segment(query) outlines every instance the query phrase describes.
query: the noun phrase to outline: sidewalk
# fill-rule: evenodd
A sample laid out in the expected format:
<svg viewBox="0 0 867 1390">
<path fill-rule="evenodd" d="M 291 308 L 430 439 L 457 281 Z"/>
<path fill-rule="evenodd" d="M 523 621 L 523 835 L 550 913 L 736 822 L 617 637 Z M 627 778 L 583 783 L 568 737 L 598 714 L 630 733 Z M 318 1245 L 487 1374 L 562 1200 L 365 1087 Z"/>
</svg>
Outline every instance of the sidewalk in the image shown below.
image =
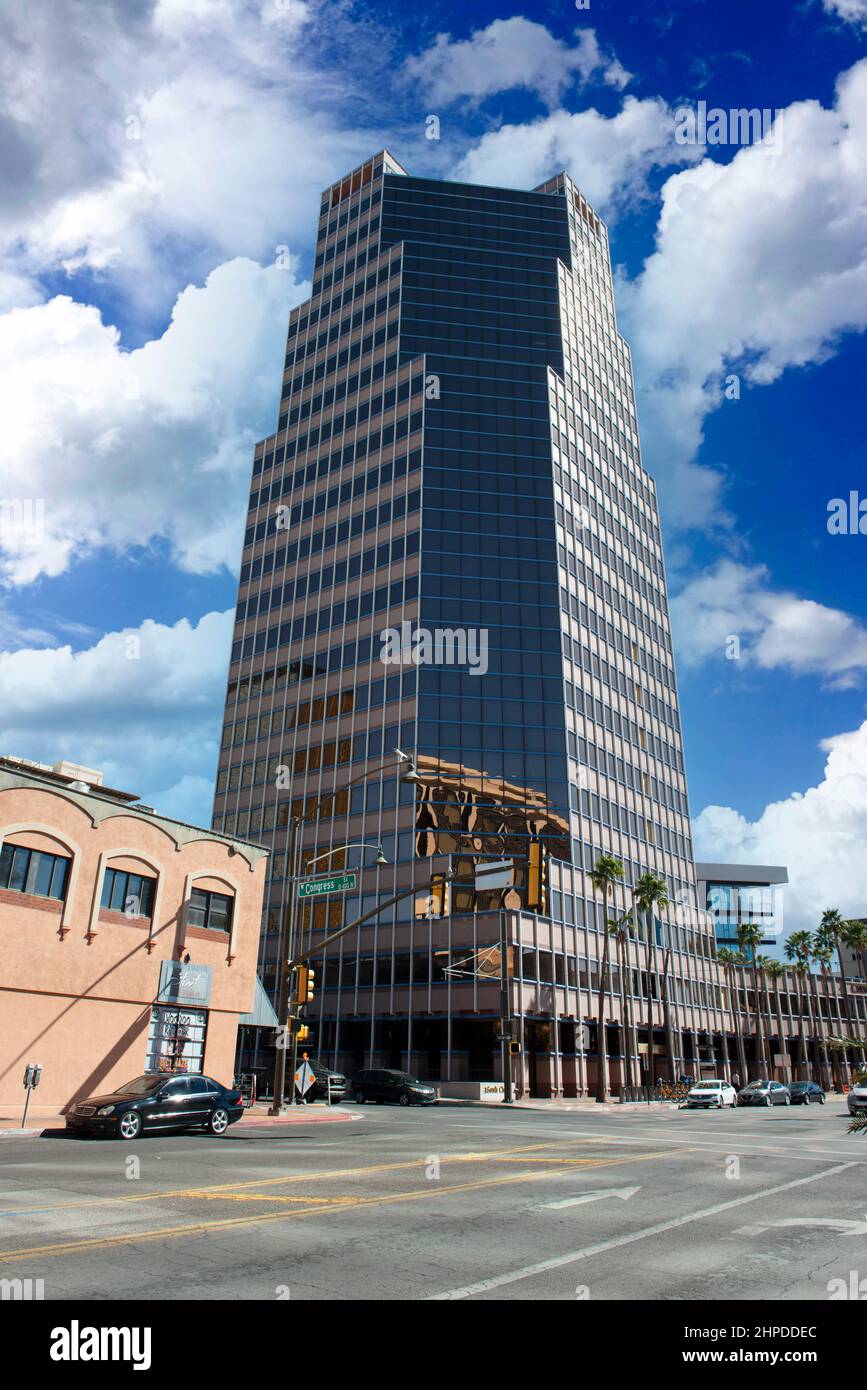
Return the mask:
<svg viewBox="0 0 867 1390">
<path fill-rule="evenodd" d="M 264 1126 L 278 1126 L 288 1124 L 327 1123 L 354 1121 L 362 1117 L 359 1108 L 354 1106 L 349 1108 L 342 1103 L 329 1106 L 324 1103 L 318 1103 L 291 1106 L 282 1116 L 272 1116 L 268 1114 L 268 1102 L 256 1102 L 252 1109 L 246 1110 L 242 1122 L 245 1127 L 249 1125 Z"/>
<path fill-rule="evenodd" d="M 655 1112 L 679 1109 L 682 1102 L 636 1102 L 622 1103 L 613 1099 L 600 1104 L 592 1098 L 551 1099 L 530 1097 L 515 1100 L 506 1108 L 514 1110 L 523 1109 L 562 1113 L 609 1113 L 637 1111 Z M 475 1108 L 494 1109 L 503 1108 L 506 1103 L 501 1100 L 483 1101 L 444 1097 L 440 1097 L 439 1106 L 471 1106 Z"/>
</svg>

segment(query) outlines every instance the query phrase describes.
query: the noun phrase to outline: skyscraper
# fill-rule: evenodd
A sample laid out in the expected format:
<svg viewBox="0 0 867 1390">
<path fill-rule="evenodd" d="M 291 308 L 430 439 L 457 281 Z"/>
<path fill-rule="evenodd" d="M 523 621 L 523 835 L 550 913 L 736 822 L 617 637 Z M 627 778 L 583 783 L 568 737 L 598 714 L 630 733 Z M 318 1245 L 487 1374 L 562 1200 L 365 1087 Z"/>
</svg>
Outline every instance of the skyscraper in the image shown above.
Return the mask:
<svg viewBox="0 0 867 1390">
<path fill-rule="evenodd" d="M 718 1054 L 725 1025 L 711 926 L 696 908 L 687 794 L 655 486 L 641 465 L 629 347 L 617 332 L 607 230 L 566 173 L 528 192 L 412 178 L 384 151 L 325 191 L 320 209 L 311 299 L 291 311 L 278 430 L 256 446 L 214 813 L 217 827 L 265 842 L 272 870 L 260 965 L 273 994 L 279 929 L 286 902 L 287 827 L 292 816 L 309 816 L 302 845 L 315 870 L 357 867 L 359 892 L 321 894 L 301 919 L 305 945 L 412 884 L 418 891 L 324 954 L 311 1016 L 317 1053 L 343 1069 L 393 1065 L 445 1083 L 499 1077 L 498 942 L 507 940 L 519 1085 L 539 1094 L 581 1093 L 592 1081 L 598 1041 L 595 1023 L 606 910 L 588 875 L 600 854 L 613 854 L 625 864 L 625 884 L 606 911 L 622 916 L 639 873 L 659 872 L 680 908 L 652 921 L 655 1046 L 676 1071 Z M 615 971 L 609 1017 L 620 1018 L 620 995 L 631 999 L 632 1037 L 607 1028 L 606 1050 L 647 1056 L 644 927 L 637 919 L 624 978 Z M 455 876 L 448 891 L 430 893 L 431 870 L 449 864 Z M 413 755 L 419 781 L 402 782 L 396 748 Z M 389 867 L 373 867 L 371 848 L 382 843 Z M 485 883 L 483 868 L 500 862 L 509 867 Z"/>
</svg>

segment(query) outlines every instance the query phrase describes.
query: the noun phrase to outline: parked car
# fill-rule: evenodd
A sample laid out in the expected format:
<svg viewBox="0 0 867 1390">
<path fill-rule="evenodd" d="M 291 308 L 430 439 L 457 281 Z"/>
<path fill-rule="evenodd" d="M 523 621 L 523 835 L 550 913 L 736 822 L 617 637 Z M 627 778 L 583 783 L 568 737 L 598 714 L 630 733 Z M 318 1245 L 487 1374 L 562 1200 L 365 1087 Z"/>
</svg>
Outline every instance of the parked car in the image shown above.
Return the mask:
<svg viewBox="0 0 867 1390">
<path fill-rule="evenodd" d="M 757 1080 L 750 1083 L 739 1092 L 738 1099 L 739 1105 L 758 1105 L 769 1106 L 779 1104 L 787 1106 L 791 1104 L 791 1094 L 787 1087 L 775 1081 Z"/>
<path fill-rule="evenodd" d="M 826 1093 L 817 1083 L 810 1081 L 797 1081 L 789 1084 L 789 1088 L 792 1104 L 805 1104 L 816 1103 L 824 1105 L 826 1101 Z"/>
<path fill-rule="evenodd" d="M 327 1102 L 330 1094 L 331 1103 L 339 1103 L 345 1098 L 346 1090 L 346 1079 L 343 1074 L 332 1070 L 322 1063 L 308 1059 L 308 1064 L 314 1074 L 315 1080 L 313 1085 L 309 1089 L 305 1098 L 308 1102 L 322 1100 Z"/>
<path fill-rule="evenodd" d="M 867 1113 L 867 1080 L 860 1080 L 855 1083 L 848 1094 L 847 1099 L 848 1108 L 851 1115 L 857 1115 Z"/>
<path fill-rule="evenodd" d="M 402 1105 L 436 1103 L 438 1099 L 437 1089 L 405 1072 L 388 1069 L 373 1069 L 358 1072 L 350 1080 L 349 1087 L 351 1095 L 357 1104 L 363 1104 L 370 1099 L 379 1103 L 396 1102 Z"/>
<path fill-rule="evenodd" d="M 734 1107 L 737 1103 L 737 1092 L 731 1084 L 723 1080 L 717 1079 L 699 1081 L 692 1086 L 687 1095 L 686 1102 L 686 1107 L 722 1108 L 726 1106 Z"/>
<path fill-rule="evenodd" d="M 143 1074 L 110 1093 L 93 1096 L 77 1103 L 66 1116 L 66 1127 L 71 1132 L 134 1140 L 144 1133 L 178 1131 L 193 1128 L 207 1128 L 213 1135 L 223 1135 L 230 1125 L 242 1117 L 244 1106 L 241 1090 L 227 1088 L 206 1075 Z"/>
</svg>

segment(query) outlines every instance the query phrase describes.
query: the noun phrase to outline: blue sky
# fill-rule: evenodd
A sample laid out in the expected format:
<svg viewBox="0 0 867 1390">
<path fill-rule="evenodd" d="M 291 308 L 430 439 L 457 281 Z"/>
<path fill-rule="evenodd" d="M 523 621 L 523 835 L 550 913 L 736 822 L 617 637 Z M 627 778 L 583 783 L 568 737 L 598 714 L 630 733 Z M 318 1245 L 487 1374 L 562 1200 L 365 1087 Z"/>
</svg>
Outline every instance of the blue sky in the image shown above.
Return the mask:
<svg viewBox="0 0 867 1390">
<path fill-rule="evenodd" d="M 793 880 L 789 917 L 809 923 L 831 901 L 853 916 L 867 914 L 866 536 L 827 533 L 828 501 L 867 487 L 860 404 L 867 367 L 867 1 L 616 3 L 361 5 L 284 0 L 161 0 L 150 4 L 59 0 L 49 16 L 17 7 L 2 19 L 0 145 L 5 193 L 0 212 L 0 496 L 22 501 L 23 511 L 0 527 L 0 683 L 4 751 L 51 761 L 63 754 L 93 765 L 173 815 L 208 821 L 252 444 L 275 427 L 286 312 L 307 293 L 319 190 L 384 144 L 414 174 L 529 187 L 565 166 L 609 224 L 621 328 L 633 345 L 645 463 L 659 480 L 697 851 L 702 857 L 788 864 Z M 709 107 L 781 110 L 773 149 L 756 144 L 681 145 L 675 137 L 678 110 Z M 440 140 L 425 139 L 427 115 L 440 116 Z M 726 400 L 722 384 L 735 375 L 738 398 Z"/>
</svg>

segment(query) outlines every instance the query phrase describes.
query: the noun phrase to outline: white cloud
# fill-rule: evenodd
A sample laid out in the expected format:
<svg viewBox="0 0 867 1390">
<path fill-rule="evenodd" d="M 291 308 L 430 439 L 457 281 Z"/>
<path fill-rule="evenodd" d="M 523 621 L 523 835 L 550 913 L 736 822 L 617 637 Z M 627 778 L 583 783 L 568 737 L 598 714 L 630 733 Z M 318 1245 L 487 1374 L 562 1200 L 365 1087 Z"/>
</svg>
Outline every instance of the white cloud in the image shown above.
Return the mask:
<svg viewBox="0 0 867 1390">
<path fill-rule="evenodd" d="M 595 78 L 621 90 L 631 78 L 619 62 L 601 49 L 593 28 L 577 29 L 575 46 L 554 37 L 544 25 L 519 17 L 495 20 L 485 28 L 474 32 L 469 40 L 454 41 L 445 33 L 438 34 L 431 49 L 406 61 L 404 70 L 407 80 L 419 86 L 431 102 L 447 105 L 464 97 L 478 103 L 487 97 L 520 87 L 532 91 L 549 106 L 553 106 L 576 81 L 582 85 Z"/>
<path fill-rule="evenodd" d="M 725 659 L 727 642 L 734 636 L 740 643 L 739 661 L 764 670 L 783 669 L 794 675 L 818 675 L 836 689 L 858 683 L 867 668 L 867 629 L 846 613 L 771 587 L 767 569 L 724 560 L 686 585 L 670 602 L 679 660 L 692 667 L 711 659 Z"/>
<path fill-rule="evenodd" d="M 863 175 L 867 146 L 867 60 L 840 76 L 833 110 L 812 101 L 797 102 L 784 111 L 782 136 L 772 152 L 762 144 L 743 148 L 725 165 L 710 158 L 669 178 L 663 188 L 656 246 L 636 282 L 622 284 L 619 298 L 626 334 L 632 343 L 641 395 L 640 409 L 647 467 L 659 478 L 672 522 L 700 527 L 710 523 L 719 497 L 719 478 L 691 465 L 701 443 L 704 417 L 721 404 L 724 375 L 738 373 L 744 385 L 773 383 L 786 369 L 821 362 L 832 353 L 844 332 L 867 327 L 867 182 Z"/>
<path fill-rule="evenodd" d="M 785 935 L 796 929 L 816 929 L 824 909 L 836 906 L 845 917 L 862 917 L 867 911 L 867 855 L 863 852 L 867 837 L 867 721 L 857 729 L 824 740 L 820 746 L 828 754 L 822 781 L 816 786 L 768 805 L 757 820 L 750 822 L 732 808 L 708 805 L 694 821 L 694 845 L 696 856 L 707 861 L 786 865 L 790 882 L 784 893 Z"/>
<path fill-rule="evenodd" d="M 592 108 L 575 114 L 560 110 L 527 124 L 504 126 L 483 136 L 479 143 L 464 156 L 457 170 L 457 178 L 471 182 L 530 189 L 565 168 L 594 206 L 606 216 L 622 201 L 644 195 L 647 175 L 653 167 L 692 161 L 699 157 L 694 147 L 674 143 L 674 114 L 661 99 L 640 100 L 627 95 L 618 114 L 609 118 Z"/>
<path fill-rule="evenodd" d="M 33 276 L 63 268 L 72 273 L 83 267 L 111 280 L 146 314 L 160 315 L 173 302 L 179 276 L 200 279 L 219 262 L 237 254 L 268 261 L 276 245 L 288 244 L 293 251 L 308 244 L 320 190 L 370 151 L 365 131 L 342 123 L 339 100 L 351 91 L 351 78 L 320 72 L 316 58 L 319 6 L 293 1 L 165 0 L 136 10 L 120 0 L 64 0 L 49 12 L 38 6 L 17 6 L 0 18 L 0 171 L 5 189 L 0 218 L 0 269 L 10 278 L 0 289 L 13 290 L 18 277 L 24 296 Z M 340 13 L 332 19 L 337 31 L 348 22 Z"/>
<path fill-rule="evenodd" d="M 3 752 L 48 763 L 64 757 L 103 771 L 105 784 L 135 792 L 164 813 L 206 824 L 209 820 L 234 613 L 208 613 L 195 624 L 183 619 L 171 627 L 148 620 L 138 627 L 110 633 L 86 649 L 31 647 L 0 655 L 0 704 L 4 710 Z"/>
<path fill-rule="evenodd" d="M 64 297 L 0 316 L 0 474 L 5 498 L 25 499 L 20 526 L 0 524 L 0 575 L 13 584 L 29 583 L 40 574 L 59 575 L 77 558 L 104 546 L 121 553 L 167 537 L 175 562 L 183 569 L 202 574 L 237 565 L 254 441 L 276 428 L 281 363 L 288 309 L 309 291 L 288 270 L 237 259 L 217 268 L 202 287 L 188 287 L 179 297 L 163 336 L 130 353 L 122 351 L 117 330 L 103 322 L 97 310 Z"/>
<path fill-rule="evenodd" d="M 859 27 L 867 28 L 867 0 L 823 0 L 823 6 L 826 12 L 837 16 L 843 20 Z"/>
</svg>

